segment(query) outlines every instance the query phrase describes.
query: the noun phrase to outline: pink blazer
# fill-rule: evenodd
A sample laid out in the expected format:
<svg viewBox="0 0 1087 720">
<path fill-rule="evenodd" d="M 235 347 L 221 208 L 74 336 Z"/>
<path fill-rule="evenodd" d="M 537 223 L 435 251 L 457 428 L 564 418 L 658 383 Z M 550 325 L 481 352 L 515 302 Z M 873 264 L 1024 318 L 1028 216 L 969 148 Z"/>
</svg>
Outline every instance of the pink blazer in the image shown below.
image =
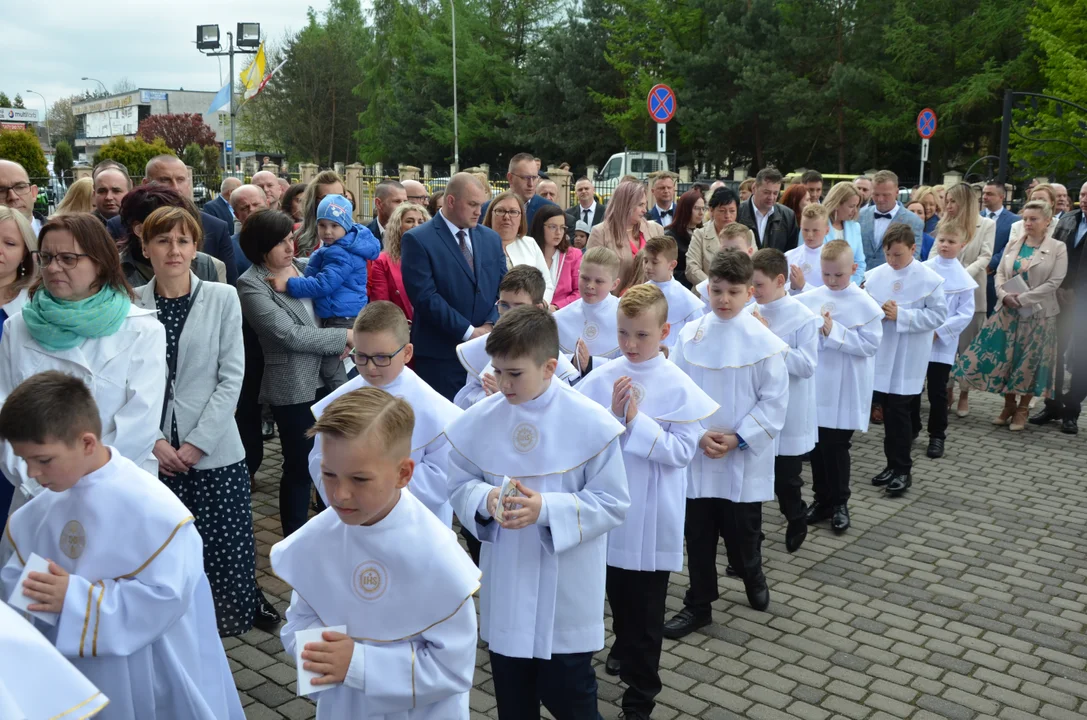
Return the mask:
<svg viewBox="0 0 1087 720">
<path fill-rule="evenodd" d="M 383 300 L 391 302 L 401 308 L 410 323 L 413 316 L 413 309 L 405 290 L 403 283 L 400 264 L 392 261 L 386 252 L 382 252 L 371 264 L 367 281 L 367 293 L 370 301 Z"/>
<path fill-rule="evenodd" d="M 578 283 L 579 271 L 582 259 L 582 250 L 571 247 L 562 255 L 556 255 L 553 261 L 560 264 L 555 290 L 551 303 L 560 309 L 580 298 Z"/>
</svg>

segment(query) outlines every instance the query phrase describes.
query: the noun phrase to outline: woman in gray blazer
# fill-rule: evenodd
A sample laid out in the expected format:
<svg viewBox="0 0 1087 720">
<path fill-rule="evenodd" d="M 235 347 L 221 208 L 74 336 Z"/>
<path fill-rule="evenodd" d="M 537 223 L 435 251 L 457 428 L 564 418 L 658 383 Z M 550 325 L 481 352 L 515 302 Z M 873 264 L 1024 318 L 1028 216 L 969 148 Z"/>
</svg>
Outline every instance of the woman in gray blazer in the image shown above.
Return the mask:
<svg viewBox="0 0 1087 720">
<path fill-rule="evenodd" d="M 246 219 L 239 236 L 240 248 L 253 265 L 238 278 L 237 289 L 244 318 L 258 336 L 264 355 L 264 366 L 259 401 L 270 405 L 280 434 L 283 456 L 279 503 L 283 536 L 288 536 L 307 521 L 311 484 L 307 460 L 314 442 L 305 435 L 315 420 L 310 409 L 315 401 L 346 381 L 346 375 L 341 359 L 352 345 L 352 333 L 350 329 L 318 327 L 310 299 L 296 299 L 285 293 L 276 293 L 268 281 L 269 277 L 290 278 L 304 275 L 305 263 L 294 258 L 294 221 L 288 214 L 277 210 L 260 210 Z"/>
<path fill-rule="evenodd" d="M 159 462 L 160 478 L 191 511 L 204 543 L 204 561 L 213 596 L 220 635 L 231 636 L 247 632 L 255 622 L 263 628 L 277 624 L 279 618 L 273 607 L 261 613 L 257 606 L 267 604 L 255 583 L 255 552 L 248 473 L 243 449 L 233 416 L 243 377 L 244 355 L 241 339 L 241 313 L 236 291 L 229 285 L 200 280 L 191 269 L 202 237 L 202 227 L 185 208 L 165 206 L 151 212 L 142 223 L 141 248 L 155 271 L 149 283 L 136 290 L 136 305 L 156 312 L 166 331 L 167 378 L 165 399 L 159 423 L 160 431 L 153 452 Z"/>
</svg>

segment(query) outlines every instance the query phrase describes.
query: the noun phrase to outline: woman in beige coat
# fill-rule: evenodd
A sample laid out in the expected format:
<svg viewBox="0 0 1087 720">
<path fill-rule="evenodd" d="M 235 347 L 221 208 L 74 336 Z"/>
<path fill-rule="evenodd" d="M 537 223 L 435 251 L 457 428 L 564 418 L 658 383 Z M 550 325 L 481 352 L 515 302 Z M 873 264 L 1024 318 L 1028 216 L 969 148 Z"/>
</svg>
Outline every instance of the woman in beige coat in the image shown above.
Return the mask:
<svg viewBox="0 0 1087 720">
<path fill-rule="evenodd" d="M 646 189 L 641 183 L 627 181 L 619 184 L 608 203 L 603 222 L 592 229 L 586 247 L 602 246 L 612 249 L 620 259 L 620 282 L 613 294 L 620 296 L 632 285 L 638 281 L 641 274 L 636 266 L 636 256 L 644 247 L 649 238 L 664 235 L 664 229 L 658 223 L 644 219 L 647 205 Z"/>
<path fill-rule="evenodd" d="M 693 288 L 707 278 L 707 272 L 714 257 L 720 248 L 718 237 L 719 233 L 730 224 L 736 221 L 739 203 L 736 195 L 729 187 L 721 187 L 716 190 L 710 198 L 709 205 L 711 212 L 712 222 L 705 224 L 692 234 L 686 257 L 686 276 Z"/>
</svg>

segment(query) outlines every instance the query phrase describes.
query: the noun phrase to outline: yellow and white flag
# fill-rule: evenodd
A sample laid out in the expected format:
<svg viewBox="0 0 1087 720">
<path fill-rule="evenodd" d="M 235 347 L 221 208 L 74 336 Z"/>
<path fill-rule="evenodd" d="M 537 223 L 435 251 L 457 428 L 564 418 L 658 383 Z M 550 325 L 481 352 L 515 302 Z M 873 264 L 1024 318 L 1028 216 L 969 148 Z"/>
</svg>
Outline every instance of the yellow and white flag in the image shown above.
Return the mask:
<svg viewBox="0 0 1087 720">
<path fill-rule="evenodd" d="M 250 99 L 258 93 L 266 71 L 266 60 L 264 43 L 262 42 L 255 57 L 247 67 L 240 73 L 240 80 L 244 88 L 244 95 L 245 99 Z"/>
</svg>

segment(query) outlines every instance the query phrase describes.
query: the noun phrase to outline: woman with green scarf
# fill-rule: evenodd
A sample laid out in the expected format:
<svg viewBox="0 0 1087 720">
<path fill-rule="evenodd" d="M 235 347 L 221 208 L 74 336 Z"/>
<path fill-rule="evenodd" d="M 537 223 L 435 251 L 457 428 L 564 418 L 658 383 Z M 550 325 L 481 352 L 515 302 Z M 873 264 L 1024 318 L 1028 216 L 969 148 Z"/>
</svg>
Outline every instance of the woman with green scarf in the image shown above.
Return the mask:
<svg viewBox="0 0 1087 720">
<path fill-rule="evenodd" d="M 123 274 L 117 249 L 100 220 L 87 212 L 53 217 L 40 229 L 37 255 L 41 275 L 29 291 L 30 298 L 20 314 L 9 318 L 0 341 L 0 404 L 28 377 L 49 370 L 58 370 L 82 379 L 90 389 L 98 405 L 103 425 L 102 442 L 157 477 L 158 462 L 153 454 L 166 388 L 166 342 L 164 326 L 156 319 L 154 310 L 142 309 L 133 304 L 134 294 Z M 9 443 L 0 441 L 0 470 L 20 487 L 13 502 L 13 509 L 41 491 L 41 487 L 26 475 L 26 464 L 16 458 Z"/>
</svg>

